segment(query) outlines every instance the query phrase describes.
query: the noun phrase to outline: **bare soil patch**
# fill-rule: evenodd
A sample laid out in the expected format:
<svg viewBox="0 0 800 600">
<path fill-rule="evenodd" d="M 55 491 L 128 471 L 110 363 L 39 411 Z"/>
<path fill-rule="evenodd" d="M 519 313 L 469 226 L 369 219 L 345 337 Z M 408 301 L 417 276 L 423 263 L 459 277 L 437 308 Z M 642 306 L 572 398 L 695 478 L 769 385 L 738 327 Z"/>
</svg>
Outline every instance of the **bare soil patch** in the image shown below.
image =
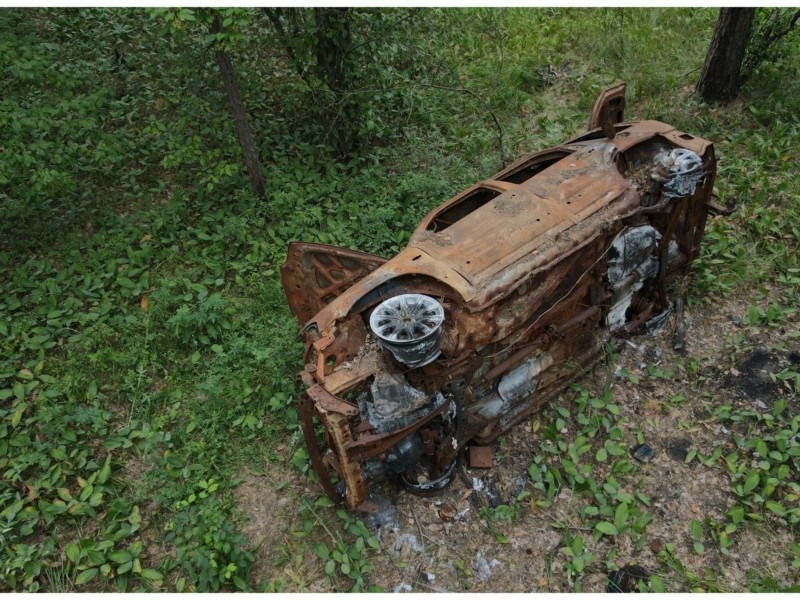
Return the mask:
<svg viewBox="0 0 800 600">
<path fill-rule="evenodd" d="M 242 525 L 242 531 L 247 539 L 256 558 L 252 571 L 268 578 L 275 570 L 275 563 L 280 561 L 284 548 L 290 543 L 291 530 L 297 510 L 296 503 L 292 496 L 284 490 L 277 490 L 275 483 L 265 476 L 259 476 L 248 472 L 240 485 L 235 488 L 234 495 L 237 506 L 247 518 Z"/>
</svg>

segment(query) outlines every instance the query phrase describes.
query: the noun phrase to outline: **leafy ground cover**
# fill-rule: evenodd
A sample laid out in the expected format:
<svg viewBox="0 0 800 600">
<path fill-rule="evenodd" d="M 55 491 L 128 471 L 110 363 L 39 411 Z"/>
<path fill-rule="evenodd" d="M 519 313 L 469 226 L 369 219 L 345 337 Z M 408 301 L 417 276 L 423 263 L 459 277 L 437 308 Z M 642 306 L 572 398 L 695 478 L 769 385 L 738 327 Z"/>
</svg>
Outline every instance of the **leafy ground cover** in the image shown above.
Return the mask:
<svg viewBox="0 0 800 600">
<path fill-rule="evenodd" d="M 487 591 L 602 590 L 608 572 L 636 560 L 649 570 L 634 586 L 654 590 L 781 590 L 798 585 L 800 374 L 796 317 L 800 302 L 800 179 L 792 150 L 800 144 L 797 43 L 759 70 L 736 104 L 722 109 L 697 104 L 691 93 L 714 23 L 715 11 L 683 9 L 423 10 L 415 38 L 386 54 L 393 79 L 371 121 L 370 145 L 342 162 L 332 158 L 319 125 L 303 110 L 307 94 L 269 44 L 248 44 L 234 56 L 263 160 L 267 194 L 261 202 L 250 194 L 212 54 L 197 36 L 167 36 L 157 15 L 141 10 L 5 10 L 0 13 L 0 56 L 6 67 L 0 97 L 0 230 L 0 589 L 53 591 L 262 589 L 267 590 L 434 589 Z M 495 446 L 497 464 L 492 473 L 469 473 L 469 488 L 456 482 L 438 502 L 393 493 L 382 523 L 332 508 L 310 476 L 294 408 L 295 380 L 302 349 L 276 274 L 290 240 L 320 241 L 390 256 L 400 248 L 424 212 L 523 152 L 552 145 L 582 130 L 597 92 L 618 81 L 628 81 L 628 118 L 657 118 L 715 141 L 719 159 L 718 202 L 737 207 L 732 216 L 710 219 L 702 255 L 680 290 L 689 300 L 689 354 L 674 354 L 663 340 L 609 349 L 608 361 L 529 423 L 518 427 Z M 644 468 L 628 456 L 631 444 L 653 444 L 659 458 Z M 439 513 L 443 500 L 466 512 L 457 521 L 443 522 Z M 268 40 L 266 23 L 253 19 L 247 34 Z"/>
</svg>

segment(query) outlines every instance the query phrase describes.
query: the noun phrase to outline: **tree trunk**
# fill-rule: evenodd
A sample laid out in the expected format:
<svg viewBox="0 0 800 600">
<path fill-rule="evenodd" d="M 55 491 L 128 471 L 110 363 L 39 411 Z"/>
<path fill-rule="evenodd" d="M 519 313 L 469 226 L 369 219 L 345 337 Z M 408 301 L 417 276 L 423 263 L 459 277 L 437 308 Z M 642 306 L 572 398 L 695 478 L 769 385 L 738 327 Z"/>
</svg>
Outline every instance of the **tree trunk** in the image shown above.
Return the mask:
<svg viewBox="0 0 800 600">
<path fill-rule="evenodd" d="M 263 197 L 265 193 L 265 186 L 263 177 L 261 173 L 259 157 L 248 121 L 246 111 L 235 77 L 232 63 L 229 55 L 225 50 L 216 49 L 216 58 L 228 99 L 240 144 L 242 149 L 252 188 L 259 197 Z M 216 17 L 211 28 L 212 33 L 220 32 L 220 23 Z"/>
<path fill-rule="evenodd" d="M 328 109 L 329 130 L 335 139 L 340 155 L 344 157 L 357 147 L 362 111 L 351 93 L 353 73 L 349 71 L 351 67 L 345 63 L 348 53 L 352 52 L 353 42 L 351 29 L 352 9 L 331 7 L 327 8 L 317 7 L 313 9 L 316 26 L 316 36 L 315 52 L 317 76 L 325 82 L 327 87 L 333 95 L 334 101 Z"/>
<path fill-rule="evenodd" d="M 738 91 L 742 66 L 755 12 L 755 8 L 721 8 L 713 36 L 696 90 L 705 101 L 711 103 L 727 103 L 734 99 Z"/>
</svg>

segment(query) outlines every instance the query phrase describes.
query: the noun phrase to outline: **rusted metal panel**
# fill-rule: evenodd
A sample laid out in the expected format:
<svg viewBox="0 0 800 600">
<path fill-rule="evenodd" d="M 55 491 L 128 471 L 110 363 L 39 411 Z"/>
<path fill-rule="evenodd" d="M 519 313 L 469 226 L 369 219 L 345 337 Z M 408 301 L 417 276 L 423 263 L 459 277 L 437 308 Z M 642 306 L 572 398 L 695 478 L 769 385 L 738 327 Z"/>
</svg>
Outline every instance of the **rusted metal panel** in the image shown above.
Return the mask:
<svg viewBox="0 0 800 600">
<path fill-rule="evenodd" d="M 386 262 L 386 259 L 361 252 L 314 243 L 290 243 L 286 261 L 281 268 L 281 275 L 283 286 L 292 314 L 304 323 L 331 301 L 367 274 Z"/>
<path fill-rule="evenodd" d="M 317 405 L 329 412 L 335 412 L 349 417 L 358 415 L 358 407 L 335 396 L 329 392 L 321 385 L 314 385 L 307 390 L 308 397 Z"/>
<path fill-rule="evenodd" d="M 601 93 L 593 109 L 589 122 L 589 129 L 601 128 L 609 139 L 614 139 L 615 135 L 614 124 L 622 122 L 624 118 L 626 84 L 621 84 L 615 87 L 610 88 Z"/>
<path fill-rule="evenodd" d="M 419 232 L 409 243 L 454 270 L 474 285 L 480 285 L 514 262 L 547 244 L 561 233 L 619 197 L 627 185 L 611 161 L 606 148 L 590 148 L 574 153 L 560 169 L 551 168 L 546 178 L 551 190 L 547 198 L 529 190 L 533 183 L 514 186 L 441 232 Z M 546 253 L 540 253 L 542 261 L 552 258 Z M 465 246 L 469 246 L 469 253 L 464 253 Z"/>
<path fill-rule="evenodd" d="M 299 413 L 312 465 L 328 495 L 352 508 L 364 506 L 369 482 L 395 478 L 414 493 L 432 493 L 445 487 L 455 472 L 457 455 L 467 446 L 485 445 L 550 400 L 602 355 L 603 342 L 614 336 L 629 336 L 669 308 L 665 282 L 698 256 L 716 166 L 711 143 L 656 121 L 621 123 L 620 90 L 613 90 L 597 103 L 607 125 L 547 150 L 529 155 L 448 201 L 424 217 L 405 249 L 388 261 L 360 253 L 317 245 L 293 244 L 281 274 L 292 311 L 305 325 L 306 353 Z M 316 435 L 318 425 L 326 432 L 321 442 Z"/>
<path fill-rule="evenodd" d="M 482 468 L 487 469 L 492 467 L 493 463 L 493 453 L 491 448 L 486 446 L 470 446 L 468 449 L 468 463 L 471 468 Z"/>
</svg>

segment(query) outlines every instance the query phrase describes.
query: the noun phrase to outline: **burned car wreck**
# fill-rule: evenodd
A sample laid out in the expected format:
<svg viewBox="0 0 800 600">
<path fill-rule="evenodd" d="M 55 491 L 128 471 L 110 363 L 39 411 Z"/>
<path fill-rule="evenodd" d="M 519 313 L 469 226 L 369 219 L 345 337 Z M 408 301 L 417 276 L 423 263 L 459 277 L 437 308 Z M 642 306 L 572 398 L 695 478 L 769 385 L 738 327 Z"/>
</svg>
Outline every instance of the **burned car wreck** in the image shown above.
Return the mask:
<svg viewBox="0 0 800 600">
<path fill-rule="evenodd" d="M 668 281 L 697 257 L 713 188 L 715 161 L 712 144 L 657 121 L 623 122 L 624 85 L 601 94 L 592 116 L 589 132 L 561 145 L 531 154 L 442 204 L 423 219 L 405 248 L 390 260 L 350 250 L 309 243 L 291 243 L 281 275 L 289 306 L 301 323 L 306 346 L 299 414 L 311 462 L 327 495 L 355 509 L 363 505 L 371 481 L 393 478 L 415 494 L 441 490 L 453 479 L 459 454 L 468 445 L 484 445 L 549 401 L 602 355 L 604 342 L 638 332 L 669 310 Z"/>
</svg>

